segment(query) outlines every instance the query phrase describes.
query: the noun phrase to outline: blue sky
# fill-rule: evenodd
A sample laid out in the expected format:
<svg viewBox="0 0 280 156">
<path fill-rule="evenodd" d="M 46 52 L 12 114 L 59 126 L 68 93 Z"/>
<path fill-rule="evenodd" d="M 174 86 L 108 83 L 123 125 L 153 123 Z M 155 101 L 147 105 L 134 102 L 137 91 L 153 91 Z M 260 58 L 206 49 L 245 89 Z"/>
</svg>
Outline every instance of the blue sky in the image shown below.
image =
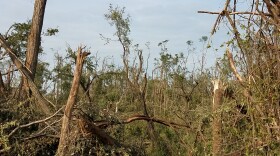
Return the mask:
<svg viewBox="0 0 280 156">
<path fill-rule="evenodd" d="M 55 51 L 63 55 L 68 44 L 74 49 L 81 44 L 88 45 L 93 53 L 98 52 L 99 57 L 114 56 L 115 63 L 120 59 L 121 51 L 120 45 L 116 43 L 112 43 L 108 45 L 104 45 L 105 42 L 100 38 L 99 33 L 107 37 L 113 37 L 114 28 L 110 26 L 103 15 L 108 12 L 109 5 L 117 6 L 126 8 L 126 12 L 131 16 L 131 37 L 134 44 L 139 43 L 145 50 L 145 43 L 150 41 L 150 57 L 154 58 L 158 56 L 160 49 L 157 45 L 160 42 L 167 39 L 169 40 L 168 47 L 171 53 L 186 52 L 186 41 L 193 40 L 197 46 L 201 46 L 198 41 L 201 36 L 208 36 L 216 19 L 217 15 L 198 14 L 197 10 L 222 11 L 224 0 L 160 0 L 110 0 L 84 0 L 80 1 L 74 0 L 48 0 L 46 10 L 44 24 L 43 28 L 44 30 L 50 27 L 59 29 L 59 33 L 54 37 L 43 37 L 43 45 L 46 55 L 42 56 L 44 60 L 48 60 L 52 65 Z M 34 0 L 0 0 L 0 8 L 0 32 L 3 33 L 15 22 L 25 22 L 32 17 Z M 217 47 L 221 42 L 228 40 L 222 32 L 216 34 L 212 39 Z M 207 53 L 207 59 L 211 62 L 220 54 L 215 54 L 211 49 Z M 149 53 L 146 49 L 145 54 Z"/>
</svg>

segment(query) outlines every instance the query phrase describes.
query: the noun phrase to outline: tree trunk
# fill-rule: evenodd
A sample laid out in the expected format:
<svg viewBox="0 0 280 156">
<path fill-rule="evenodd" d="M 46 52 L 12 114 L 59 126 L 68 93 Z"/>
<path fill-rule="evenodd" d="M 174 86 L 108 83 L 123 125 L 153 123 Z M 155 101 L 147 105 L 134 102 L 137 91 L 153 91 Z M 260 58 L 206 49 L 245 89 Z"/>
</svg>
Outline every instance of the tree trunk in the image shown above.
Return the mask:
<svg viewBox="0 0 280 156">
<path fill-rule="evenodd" d="M 79 121 L 78 119 L 78 124 L 81 130 L 84 135 L 90 137 L 95 136 L 105 145 L 109 145 L 119 147 L 121 147 L 121 145 L 117 140 L 113 138 L 102 129 L 96 125 L 92 122 L 86 119 L 85 115 L 81 115 Z"/>
<path fill-rule="evenodd" d="M 82 52 L 82 48 L 80 46 L 78 49 L 76 63 L 75 71 L 71 89 L 69 95 L 65 109 L 63 118 L 62 120 L 62 124 L 60 138 L 59 144 L 56 156 L 63 156 L 67 154 L 68 146 L 70 145 L 66 144 L 69 142 L 69 130 L 70 124 L 73 108 L 76 102 L 78 92 L 80 81 L 81 76 L 82 72 L 83 64 L 85 57 L 91 53 L 86 52 Z"/>
<path fill-rule="evenodd" d="M 3 81 L 1 71 L 0 72 L 0 94 L 2 94 L 3 95 L 5 90 L 5 86 Z M 1 99 L 1 95 L 0 97 Z"/>
<path fill-rule="evenodd" d="M 28 69 L 29 69 L 31 73 L 30 77 L 32 81 L 34 81 L 38 59 L 38 54 L 40 50 L 41 40 L 41 34 L 43 23 L 45 9 L 47 0 L 35 0 L 34 9 L 31 26 L 30 32 L 28 38 L 27 47 L 26 60 L 25 64 Z M 26 77 L 24 77 L 24 79 L 23 84 L 24 82 L 24 87 L 28 92 L 29 94 L 29 87 L 28 82 Z"/>
<path fill-rule="evenodd" d="M 221 145 L 222 141 L 221 134 L 222 130 L 221 113 L 221 108 L 223 95 L 224 91 L 224 87 L 221 81 L 217 79 L 213 81 L 214 88 L 213 103 L 212 112 L 213 110 L 213 116 L 212 131 L 212 135 L 213 139 L 212 146 L 212 150 L 213 156 L 217 156 L 221 155 Z"/>
<path fill-rule="evenodd" d="M 13 73 L 14 69 L 14 65 L 10 64 L 9 67 L 7 74 L 6 87 L 7 90 L 9 91 L 11 87 L 11 80 L 13 76 L 14 71 Z"/>
</svg>

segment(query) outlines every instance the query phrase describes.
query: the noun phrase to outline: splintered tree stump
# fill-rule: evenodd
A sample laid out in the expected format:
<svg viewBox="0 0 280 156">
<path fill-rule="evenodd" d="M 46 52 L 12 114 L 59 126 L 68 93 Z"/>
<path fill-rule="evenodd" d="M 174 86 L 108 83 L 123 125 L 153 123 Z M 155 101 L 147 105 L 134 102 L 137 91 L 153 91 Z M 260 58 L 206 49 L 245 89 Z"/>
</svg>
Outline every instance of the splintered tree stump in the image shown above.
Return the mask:
<svg viewBox="0 0 280 156">
<path fill-rule="evenodd" d="M 222 129 L 221 110 L 222 101 L 223 97 L 224 89 L 225 89 L 222 83 L 218 78 L 217 80 L 213 80 L 213 84 L 214 88 L 213 93 L 214 93 L 213 98 L 213 103 L 212 110 L 213 114 L 212 133 L 212 150 L 213 156 L 217 156 L 221 155 L 221 151 L 222 135 L 221 137 Z"/>
<path fill-rule="evenodd" d="M 79 47 L 77 52 L 76 65 L 75 69 L 74 76 L 72 83 L 71 89 L 69 95 L 66 105 L 63 118 L 62 120 L 62 124 L 60 138 L 58 149 L 56 155 L 61 156 L 67 155 L 68 147 L 70 145 L 66 144 L 69 143 L 69 131 L 70 123 L 72 115 L 73 108 L 76 102 L 78 92 L 79 88 L 80 80 L 82 72 L 83 65 L 84 59 L 85 61 L 86 56 L 90 54 L 89 52 L 83 52 L 83 48 Z"/>
</svg>

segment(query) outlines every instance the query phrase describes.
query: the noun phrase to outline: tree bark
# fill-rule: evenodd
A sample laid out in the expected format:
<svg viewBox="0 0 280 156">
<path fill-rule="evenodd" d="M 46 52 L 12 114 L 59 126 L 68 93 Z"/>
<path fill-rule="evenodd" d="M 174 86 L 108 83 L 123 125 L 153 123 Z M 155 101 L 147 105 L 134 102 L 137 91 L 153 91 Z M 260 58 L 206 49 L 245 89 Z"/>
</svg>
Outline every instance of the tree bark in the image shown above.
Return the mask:
<svg viewBox="0 0 280 156">
<path fill-rule="evenodd" d="M 221 112 L 222 98 L 223 100 L 224 87 L 221 81 L 217 79 L 213 81 L 214 88 L 213 103 L 212 112 L 213 110 L 213 116 L 212 131 L 212 135 L 213 139 L 212 146 L 212 150 L 213 156 L 217 156 L 221 155 L 221 146 L 222 140 L 221 135 L 222 131 Z"/>
<path fill-rule="evenodd" d="M 30 71 L 31 72 L 30 77 L 32 81 L 34 81 L 38 59 L 38 54 L 40 50 L 41 40 L 41 33 L 43 24 L 45 8 L 46 6 L 47 0 L 35 0 L 34 9 L 31 26 L 30 32 L 28 38 L 27 47 L 26 60 L 25 64 L 26 66 Z M 24 77 L 23 80 L 24 87 L 28 92 L 29 94 L 29 85 L 26 77 Z"/>
<path fill-rule="evenodd" d="M 72 83 L 72 85 L 67 102 L 65 109 L 64 114 L 62 121 L 62 124 L 60 138 L 59 144 L 56 156 L 63 156 L 67 154 L 68 146 L 70 145 L 66 144 L 69 142 L 69 131 L 70 123 L 72 115 L 73 108 L 76 102 L 78 92 L 83 65 L 84 59 L 91 53 L 86 52 L 82 52 L 82 48 L 80 46 L 78 49 L 76 61 L 76 65 L 75 69 L 74 76 Z"/>
<path fill-rule="evenodd" d="M 96 125 L 92 122 L 86 119 L 85 117 L 81 116 L 78 122 L 80 128 L 83 134 L 83 135 L 91 137 L 94 136 L 96 136 L 103 144 L 108 145 L 114 146 L 121 147 L 121 145 L 117 140 L 113 138 L 102 129 Z"/>
</svg>

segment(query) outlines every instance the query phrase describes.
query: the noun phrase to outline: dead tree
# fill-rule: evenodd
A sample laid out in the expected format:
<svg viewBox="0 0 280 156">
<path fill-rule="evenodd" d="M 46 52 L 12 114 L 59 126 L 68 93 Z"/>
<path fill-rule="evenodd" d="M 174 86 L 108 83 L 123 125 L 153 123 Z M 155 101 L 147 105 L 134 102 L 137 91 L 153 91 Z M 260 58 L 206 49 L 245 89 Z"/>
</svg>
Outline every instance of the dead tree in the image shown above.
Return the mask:
<svg viewBox="0 0 280 156">
<path fill-rule="evenodd" d="M 73 108 L 76 102 L 78 92 L 79 88 L 80 80 L 82 72 L 83 65 L 84 59 L 85 61 L 86 56 L 90 54 L 89 52 L 83 52 L 83 48 L 79 47 L 77 52 L 76 65 L 75 69 L 74 76 L 71 89 L 69 95 L 66 105 L 63 118 L 62 120 L 62 124 L 60 138 L 59 144 L 58 148 L 57 153 L 58 156 L 63 156 L 67 154 L 67 150 L 69 145 L 67 144 L 69 141 L 69 133 L 70 123 L 72 115 Z"/>
<path fill-rule="evenodd" d="M 212 108 L 213 114 L 212 133 L 213 136 L 212 141 L 212 150 L 213 156 L 221 155 L 221 151 L 222 135 L 221 137 L 222 129 L 221 108 L 223 96 L 224 91 L 224 87 L 221 81 L 217 79 L 218 80 L 213 80 L 213 84 L 214 88 L 213 93 L 214 91 L 213 100 L 213 104 Z"/>
</svg>

